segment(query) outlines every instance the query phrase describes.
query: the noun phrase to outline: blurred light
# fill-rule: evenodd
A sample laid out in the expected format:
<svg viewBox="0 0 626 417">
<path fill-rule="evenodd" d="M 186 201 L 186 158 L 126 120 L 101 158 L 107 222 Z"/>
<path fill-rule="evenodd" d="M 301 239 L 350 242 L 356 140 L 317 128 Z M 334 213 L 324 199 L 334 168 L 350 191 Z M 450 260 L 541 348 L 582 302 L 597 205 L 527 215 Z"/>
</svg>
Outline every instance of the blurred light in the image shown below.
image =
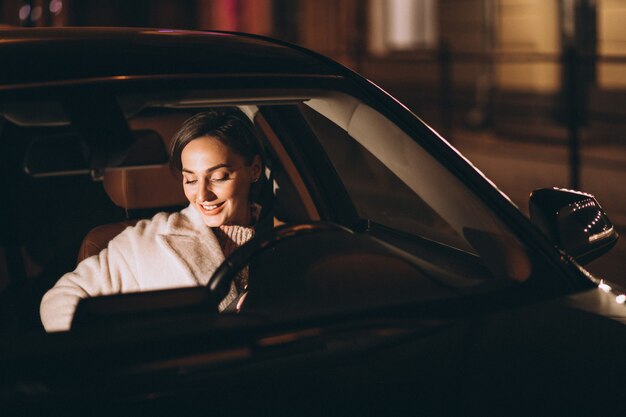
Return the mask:
<svg viewBox="0 0 626 417">
<path fill-rule="evenodd" d="M 62 10 L 63 6 L 63 2 L 60 0 L 52 0 L 49 5 L 49 11 L 55 15 L 58 15 Z"/>
<path fill-rule="evenodd" d="M 402 50 L 413 49 L 421 46 L 434 44 L 436 41 L 436 0 L 386 0 L 384 12 L 385 20 L 385 37 L 387 42 L 392 49 Z"/>
<path fill-rule="evenodd" d="M 603 281 L 602 280 L 598 286 L 599 288 L 600 289 L 606 293 L 610 292 L 612 288 Z"/>
<path fill-rule="evenodd" d="M 42 14 L 42 8 L 39 6 L 37 6 L 33 8 L 31 14 L 31 19 L 32 21 L 36 21 L 41 18 Z"/>
<path fill-rule="evenodd" d="M 622 294 L 616 297 L 616 302 L 619 304 L 624 304 L 626 301 L 626 295 Z"/>
<path fill-rule="evenodd" d="M 18 13 L 19 15 L 20 20 L 23 20 L 21 21 L 28 19 L 31 13 L 31 9 L 30 5 L 26 4 L 21 7 L 20 8 Z"/>
</svg>

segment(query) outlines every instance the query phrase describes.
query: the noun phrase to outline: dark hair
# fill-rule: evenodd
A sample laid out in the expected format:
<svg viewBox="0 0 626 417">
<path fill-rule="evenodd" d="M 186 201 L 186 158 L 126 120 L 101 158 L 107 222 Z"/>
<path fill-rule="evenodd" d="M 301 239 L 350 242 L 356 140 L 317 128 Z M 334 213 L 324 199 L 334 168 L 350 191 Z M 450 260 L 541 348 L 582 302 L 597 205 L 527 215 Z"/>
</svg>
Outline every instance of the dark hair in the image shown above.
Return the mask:
<svg viewBox="0 0 626 417">
<path fill-rule="evenodd" d="M 246 165 L 252 164 L 255 154 L 261 157 L 261 153 L 255 127 L 247 116 L 238 109 L 231 108 L 227 109 L 217 109 L 199 113 L 186 120 L 173 138 L 170 153 L 170 167 L 177 172 L 182 172 L 181 154 L 186 145 L 195 139 L 207 136 L 214 137 L 234 152 L 243 157 Z"/>
</svg>

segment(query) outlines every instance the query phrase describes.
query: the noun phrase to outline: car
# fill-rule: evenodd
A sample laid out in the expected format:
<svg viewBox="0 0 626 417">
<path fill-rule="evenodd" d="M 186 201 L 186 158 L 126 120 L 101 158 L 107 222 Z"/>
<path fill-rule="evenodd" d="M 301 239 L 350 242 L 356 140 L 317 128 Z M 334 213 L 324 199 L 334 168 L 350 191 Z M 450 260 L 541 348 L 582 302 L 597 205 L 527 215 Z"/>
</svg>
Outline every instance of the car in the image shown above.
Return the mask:
<svg viewBox="0 0 626 417">
<path fill-rule="evenodd" d="M 621 288 L 586 271 L 584 264 L 610 250 L 619 236 L 592 194 L 550 187 L 532 192 L 528 219 L 493 183 L 420 118 L 372 82 L 322 55 L 278 40 L 238 33 L 122 28 L 35 28 L 0 31 L 0 168 L 2 249 L 0 259 L 0 397 L 4 415 L 127 415 L 145 412 L 156 414 L 335 415 L 357 414 L 494 415 L 600 415 L 622 411 L 626 347 L 626 296 Z M 266 162 L 262 200 L 269 211 L 267 227 L 220 265 L 204 286 L 98 296 L 80 301 L 69 332 L 45 333 L 39 318 L 40 297 L 65 273 L 73 270 L 79 261 L 100 252 L 121 230 L 157 213 L 179 211 L 186 203 L 180 184 L 167 167 L 167 146 L 173 134 L 189 116 L 215 107 L 240 109 L 256 126 Z M 250 267 L 250 289 L 240 312 L 218 313 L 217 304 L 240 269 Z"/>
</svg>

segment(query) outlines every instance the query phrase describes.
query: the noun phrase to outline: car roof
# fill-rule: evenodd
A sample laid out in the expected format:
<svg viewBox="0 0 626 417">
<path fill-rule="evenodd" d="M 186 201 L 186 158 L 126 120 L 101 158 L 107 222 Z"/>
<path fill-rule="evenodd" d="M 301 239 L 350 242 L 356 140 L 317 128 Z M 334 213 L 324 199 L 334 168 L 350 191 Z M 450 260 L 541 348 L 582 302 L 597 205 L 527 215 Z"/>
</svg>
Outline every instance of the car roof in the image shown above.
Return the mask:
<svg viewBox="0 0 626 417">
<path fill-rule="evenodd" d="M 151 77 L 192 75 L 215 76 L 259 75 L 338 76 L 343 72 L 340 65 L 311 51 L 283 42 L 260 36 L 227 32 L 129 28 L 30 28 L 0 30 L 0 56 L 3 63 L 0 67 L 0 89 L 22 85 L 55 83 L 87 79 Z"/>
</svg>

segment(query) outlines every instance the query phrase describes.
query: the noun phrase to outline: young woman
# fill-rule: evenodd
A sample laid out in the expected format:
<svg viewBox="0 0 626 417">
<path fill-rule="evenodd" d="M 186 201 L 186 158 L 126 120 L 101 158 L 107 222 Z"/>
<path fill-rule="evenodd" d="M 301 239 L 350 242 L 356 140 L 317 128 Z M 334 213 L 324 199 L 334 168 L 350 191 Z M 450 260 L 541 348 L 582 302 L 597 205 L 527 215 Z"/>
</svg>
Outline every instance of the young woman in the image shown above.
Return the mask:
<svg viewBox="0 0 626 417">
<path fill-rule="evenodd" d="M 185 122 L 174 138 L 170 154 L 170 164 L 182 174 L 184 192 L 190 205 L 176 214 L 159 213 L 149 220 L 142 220 L 115 237 L 104 250 L 80 263 L 74 271 L 66 274 L 44 295 L 40 308 L 41 320 L 47 332 L 70 329 L 75 309 L 80 299 L 92 296 L 204 285 L 216 269 L 231 252 L 253 237 L 260 207 L 251 201 L 251 190 L 263 173 L 263 165 L 254 126 L 243 113 L 233 110 L 199 113 Z M 219 311 L 230 308 L 247 286 L 247 269 L 239 274 L 226 297 L 220 302 Z"/>
</svg>

